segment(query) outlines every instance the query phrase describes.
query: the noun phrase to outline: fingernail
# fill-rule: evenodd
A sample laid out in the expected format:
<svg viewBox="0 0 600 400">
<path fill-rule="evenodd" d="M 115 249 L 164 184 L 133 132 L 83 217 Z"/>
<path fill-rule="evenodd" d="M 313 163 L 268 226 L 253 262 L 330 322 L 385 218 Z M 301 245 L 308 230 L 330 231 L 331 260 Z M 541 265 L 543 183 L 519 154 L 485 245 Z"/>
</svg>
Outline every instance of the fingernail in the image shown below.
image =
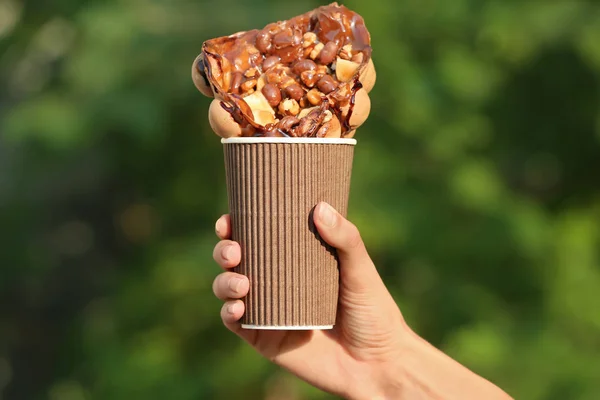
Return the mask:
<svg viewBox="0 0 600 400">
<path fill-rule="evenodd" d="M 216 221 L 215 226 L 215 232 L 219 237 L 222 229 L 222 223 L 223 217 L 221 217 Z"/>
<path fill-rule="evenodd" d="M 325 225 L 329 227 L 333 227 L 335 225 L 336 219 L 337 217 L 336 212 L 329 204 L 325 203 L 324 202 L 325 206 L 323 207 L 322 205 L 319 215 L 321 220 L 324 224 Z"/>
<path fill-rule="evenodd" d="M 234 277 L 230 279 L 228 285 L 230 289 L 236 293 L 239 293 L 244 280 L 243 278 Z"/>
<path fill-rule="evenodd" d="M 227 312 L 232 315 L 235 314 L 236 310 L 238 306 L 238 303 L 232 303 L 227 306 Z"/>
<path fill-rule="evenodd" d="M 231 259 L 233 250 L 231 245 L 228 245 L 222 249 L 221 255 L 224 260 L 224 261 L 228 261 Z"/>
</svg>

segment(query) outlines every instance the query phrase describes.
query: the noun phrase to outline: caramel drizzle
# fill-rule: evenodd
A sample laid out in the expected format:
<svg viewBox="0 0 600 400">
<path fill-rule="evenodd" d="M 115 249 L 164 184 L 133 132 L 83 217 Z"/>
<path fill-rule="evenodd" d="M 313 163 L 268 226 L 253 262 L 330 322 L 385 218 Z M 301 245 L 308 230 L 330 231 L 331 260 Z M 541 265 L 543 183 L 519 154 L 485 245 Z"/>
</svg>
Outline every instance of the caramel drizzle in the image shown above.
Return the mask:
<svg viewBox="0 0 600 400">
<path fill-rule="evenodd" d="M 286 21 L 267 25 L 263 30 L 271 30 L 278 27 L 282 30 L 290 28 L 292 32 L 314 32 L 322 43 L 333 41 L 338 45 L 338 49 L 347 44 L 351 44 L 353 50 L 363 52 L 363 60 L 350 82 L 342 83 L 332 92 L 325 97 L 322 104 L 302 119 L 311 118 L 306 122 L 311 128 L 301 136 L 316 136 L 324 117 L 325 111 L 329 110 L 339 119 L 343 136 L 352 129 L 349 122 L 354 110 L 356 92 L 363 87 L 359 79 L 360 71 L 365 68 L 371 57 L 370 37 L 361 16 L 344 7 L 333 3 Z M 257 37 L 261 31 L 255 29 L 226 37 L 214 39 L 203 44 L 203 52 L 206 57 L 216 61 L 218 72 L 217 77 L 213 72 L 213 65 L 209 62 L 200 63 L 205 69 L 201 72 L 210 84 L 215 94 L 222 98 L 221 105 L 241 127 L 243 136 L 296 136 L 298 132 L 293 127 L 288 133 L 281 129 L 274 123 L 263 126 L 255 122 L 252 111 L 241 96 L 228 92 L 229 88 L 224 87 L 224 74 L 236 71 L 243 72 L 251 68 L 257 68 L 260 72 L 262 60 L 271 55 L 276 55 L 281 59 L 281 63 L 290 66 L 296 61 L 302 59 L 302 42 L 294 43 L 295 38 L 290 37 L 290 45 L 277 47 L 273 44 L 266 54 L 255 51 Z M 348 105 L 348 112 L 344 117 L 341 108 Z M 295 81 L 302 85 L 300 79 L 292 73 Z M 320 117 L 316 118 L 312 114 L 318 110 Z M 344 89 L 347 93 L 343 96 Z"/>
</svg>

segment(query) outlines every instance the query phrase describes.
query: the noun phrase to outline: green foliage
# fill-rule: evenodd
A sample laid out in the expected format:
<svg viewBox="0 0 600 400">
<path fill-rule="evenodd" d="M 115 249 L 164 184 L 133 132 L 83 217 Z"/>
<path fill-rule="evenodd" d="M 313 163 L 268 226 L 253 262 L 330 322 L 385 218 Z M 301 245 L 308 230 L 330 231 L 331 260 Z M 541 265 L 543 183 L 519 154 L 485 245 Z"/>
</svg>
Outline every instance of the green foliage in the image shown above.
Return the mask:
<svg viewBox="0 0 600 400">
<path fill-rule="evenodd" d="M 214 220 L 227 211 L 221 148 L 206 119 L 209 101 L 198 93 L 190 80 L 190 66 L 203 40 L 284 19 L 317 6 L 320 2 L 146 0 L 68 1 L 0 1 L 0 222 L 2 238 L 0 257 L 0 398 L 68 400 L 97 399 L 325 399 L 329 398 L 269 364 L 222 327 L 219 316 L 220 302 L 212 297 L 211 281 L 219 271 L 211 260 Z M 600 8 L 592 2 L 577 1 L 373 0 L 367 3 L 352 0 L 345 4 L 363 15 L 371 31 L 378 77 L 370 119 L 359 131 L 349 217 L 357 223 L 382 274 L 410 324 L 420 335 L 520 399 L 595 399 L 600 398 L 600 179 Z"/>
</svg>

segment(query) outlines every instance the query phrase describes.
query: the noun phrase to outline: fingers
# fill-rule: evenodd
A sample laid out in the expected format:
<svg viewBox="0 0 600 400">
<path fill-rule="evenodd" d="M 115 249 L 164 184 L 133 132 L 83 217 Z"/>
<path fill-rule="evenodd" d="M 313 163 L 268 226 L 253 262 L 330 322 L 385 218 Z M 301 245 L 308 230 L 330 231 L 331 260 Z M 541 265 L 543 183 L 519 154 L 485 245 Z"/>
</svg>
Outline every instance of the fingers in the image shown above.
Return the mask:
<svg viewBox="0 0 600 400">
<path fill-rule="evenodd" d="M 243 339 L 251 343 L 257 332 L 242 329 L 241 325 L 239 321 L 245 312 L 245 306 L 241 298 L 247 295 L 249 288 L 249 282 L 246 276 L 230 272 L 224 272 L 216 277 L 213 283 L 213 291 L 217 298 L 222 300 L 226 300 L 221 309 L 221 316 L 223 323 L 229 330 L 238 335 Z"/>
<path fill-rule="evenodd" d="M 383 285 L 378 273 L 373 263 L 368 254 L 359 232 L 355 225 L 350 222 L 341 215 L 327 203 L 322 202 L 316 206 L 314 214 L 314 222 L 322 238 L 329 244 L 337 249 L 340 265 L 340 273 L 343 285 L 352 291 L 359 292 L 364 292 L 372 290 L 381 290 Z"/>
<path fill-rule="evenodd" d="M 315 223 L 321 236 L 325 241 L 338 250 L 339 257 L 349 262 L 362 261 L 370 260 L 363 242 L 358 230 L 354 225 L 339 214 L 335 209 L 325 202 L 321 202 L 315 207 L 314 217 Z"/>
<path fill-rule="evenodd" d="M 215 225 L 215 231 L 217 235 L 220 239 L 231 239 L 231 220 L 229 214 L 225 214 L 218 219 Z"/>
<path fill-rule="evenodd" d="M 245 309 L 244 303 L 240 300 L 233 300 L 225 302 L 221 310 L 221 317 L 225 325 L 231 330 L 236 333 L 240 330 L 238 322 L 244 313 Z"/>
<path fill-rule="evenodd" d="M 244 297 L 248 293 L 249 287 L 249 282 L 247 277 L 243 275 L 231 272 L 224 272 L 216 277 L 213 283 L 213 291 L 217 298 L 222 300 L 237 299 Z"/>
<path fill-rule="evenodd" d="M 246 276 L 230 272 L 226 272 L 216 277 L 213 283 L 213 292 L 220 300 L 227 300 L 221 310 L 221 317 L 225 326 L 231 331 L 250 343 L 254 343 L 256 340 L 257 331 L 242 329 L 239 321 L 245 311 L 245 305 L 240 299 L 247 295 L 249 288 L 249 282 Z M 229 269 L 239 265 L 241 258 L 241 249 L 238 243 L 230 240 L 231 236 L 231 220 L 229 214 L 225 214 L 218 219 L 215 225 L 215 231 L 217 235 L 221 240 L 215 247 L 213 253 L 213 257 L 220 266 L 225 269 Z"/>
<path fill-rule="evenodd" d="M 238 243 L 230 240 L 221 240 L 215 247 L 213 253 L 213 258 L 221 267 L 225 269 L 230 269 L 240 264 L 241 258 L 241 249 Z"/>
<path fill-rule="evenodd" d="M 225 214 L 218 219 L 215 225 L 215 231 L 218 237 L 223 240 L 214 247 L 213 256 L 214 260 L 224 269 L 232 268 L 238 265 L 241 260 L 241 250 L 239 244 L 228 239 L 231 237 L 231 220 L 229 214 Z"/>
<path fill-rule="evenodd" d="M 245 306 L 243 301 L 239 299 L 243 297 L 248 293 L 249 287 L 249 282 L 246 276 L 230 272 L 226 272 L 219 275 L 213 283 L 213 291 L 218 298 L 226 301 L 222 307 L 221 312 L 221 317 L 224 325 L 231 331 L 252 345 L 256 343 L 256 336 L 258 331 L 254 330 L 247 330 L 242 328 L 239 321 L 242 317 L 245 311 Z"/>
<path fill-rule="evenodd" d="M 245 311 L 245 304 L 240 300 L 232 300 L 226 302 L 221 309 L 221 316 L 223 323 L 228 329 L 253 346 L 256 346 L 257 336 L 260 331 L 252 329 L 250 330 L 241 328 L 240 320 Z"/>
</svg>

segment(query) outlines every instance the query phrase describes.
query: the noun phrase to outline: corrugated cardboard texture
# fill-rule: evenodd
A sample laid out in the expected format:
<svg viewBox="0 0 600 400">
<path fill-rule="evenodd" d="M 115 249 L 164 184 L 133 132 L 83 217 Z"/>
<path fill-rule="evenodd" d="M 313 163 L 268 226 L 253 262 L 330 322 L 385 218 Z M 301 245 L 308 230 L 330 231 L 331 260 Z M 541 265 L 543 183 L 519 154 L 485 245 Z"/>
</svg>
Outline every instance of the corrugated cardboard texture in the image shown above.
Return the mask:
<svg viewBox="0 0 600 400">
<path fill-rule="evenodd" d="M 224 144 L 229 204 L 233 229 L 232 239 L 240 243 L 242 250 L 242 261 L 235 271 L 250 277 L 250 291 L 245 300 L 246 312 L 242 320 L 243 324 L 265 326 L 312 326 L 333 325 L 335 321 L 338 296 L 339 274 L 335 251 L 324 244 L 318 236 L 312 220 L 312 210 L 319 201 L 326 201 L 346 216 L 354 146 L 345 144 L 263 143 L 241 144 Z"/>
</svg>

